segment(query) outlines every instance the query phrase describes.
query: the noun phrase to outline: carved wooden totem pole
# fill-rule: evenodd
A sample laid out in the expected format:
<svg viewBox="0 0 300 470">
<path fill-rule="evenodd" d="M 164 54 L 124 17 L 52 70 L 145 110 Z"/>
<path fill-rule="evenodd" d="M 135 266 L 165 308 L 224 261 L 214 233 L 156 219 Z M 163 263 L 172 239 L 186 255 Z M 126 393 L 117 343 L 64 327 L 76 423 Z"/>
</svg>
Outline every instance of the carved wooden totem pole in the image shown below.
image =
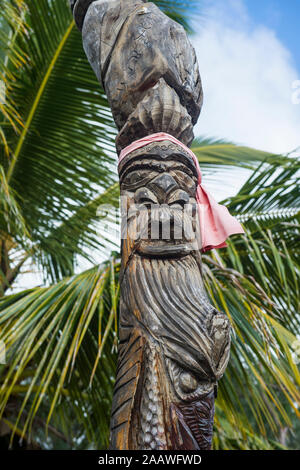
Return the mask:
<svg viewBox="0 0 300 470">
<path fill-rule="evenodd" d="M 206 450 L 211 448 L 215 400 L 218 380 L 222 377 L 229 359 L 230 343 L 230 326 L 227 317 L 210 305 L 202 280 L 201 251 L 223 247 L 228 235 L 244 232 L 236 220 L 230 216 L 226 208 L 217 204 L 201 185 L 201 172 L 196 158 L 189 148 L 193 140 L 193 129 L 201 110 L 203 94 L 196 56 L 183 28 L 163 14 L 153 3 L 147 3 L 142 0 L 70 0 L 76 24 L 82 32 L 84 48 L 92 67 L 106 92 L 119 133 L 116 144 L 119 155 L 119 170 L 123 213 L 119 356 L 111 419 L 111 448 L 121 450 Z"/>
</svg>

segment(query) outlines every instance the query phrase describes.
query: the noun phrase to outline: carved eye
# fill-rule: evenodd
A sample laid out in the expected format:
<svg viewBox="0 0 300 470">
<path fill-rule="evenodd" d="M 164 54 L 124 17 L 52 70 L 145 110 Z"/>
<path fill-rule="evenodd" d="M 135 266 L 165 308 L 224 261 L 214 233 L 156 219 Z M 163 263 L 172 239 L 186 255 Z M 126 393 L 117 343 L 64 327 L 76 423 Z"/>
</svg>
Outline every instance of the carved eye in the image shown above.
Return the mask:
<svg viewBox="0 0 300 470">
<path fill-rule="evenodd" d="M 148 170 L 136 170 L 138 171 L 128 173 L 125 177 L 122 183 L 122 186 L 127 187 L 125 188 L 143 186 L 152 178 L 152 174 L 153 173 Z"/>
<path fill-rule="evenodd" d="M 196 189 L 196 185 L 195 180 L 184 172 L 179 170 L 175 170 L 177 171 L 172 171 L 171 174 L 177 182 L 178 186 L 186 190 L 193 198 L 195 195 Z"/>
<path fill-rule="evenodd" d="M 182 372 L 179 377 L 179 385 L 181 389 L 184 393 L 192 393 L 197 390 L 198 386 L 198 382 L 194 376 L 188 372 Z"/>
<path fill-rule="evenodd" d="M 193 371 L 187 367 L 183 367 L 176 361 L 167 358 L 166 361 L 172 384 L 175 392 L 178 397 L 183 400 L 188 400 L 195 399 L 195 397 L 203 395 L 211 392 L 214 388 L 215 384 L 214 380 L 203 370 L 199 370 L 199 374 Z"/>
</svg>

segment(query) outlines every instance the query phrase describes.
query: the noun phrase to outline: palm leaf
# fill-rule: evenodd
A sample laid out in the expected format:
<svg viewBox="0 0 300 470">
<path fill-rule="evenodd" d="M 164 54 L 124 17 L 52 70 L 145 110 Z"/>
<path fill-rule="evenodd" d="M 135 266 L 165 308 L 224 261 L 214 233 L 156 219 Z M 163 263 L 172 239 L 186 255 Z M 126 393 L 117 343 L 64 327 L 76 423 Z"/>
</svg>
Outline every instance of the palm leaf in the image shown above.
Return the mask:
<svg viewBox="0 0 300 470">
<path fill-rule="evenodd" d="M 100 448 L 107 445 L 109 414 L 116 358 L 111 352 L 115 341 L 115 333 L 113 329 L 118 295 L 114 288 L 118 273 L 113 264 L 99 267 L 46 289 L 40 288 L 5 298 L 1 302 L 1 336 L 8 349 L 8 369 L 2 379 L 0 392 L 1 402 L 0 415 L 4 413 L 8 402 L 16 392 L 17 387 L 21 387 L 21 403 L 15 421 L 15 431 L 21 427 L 23 436 L 31 434 L 33 422 L 43 406 L 48 408 L 46 422 L 49 424 L 53 415 L 63 408 L 71 406 L 89 440 Z M 102 361 L 101 366 L 96 369 L 93 375 L 93 386 L 90 387 L 91 374 L 100 352 Z M 28 379 L 27 370 L 32 370 L 32 374 Z M 56 414 L 55 421 L 59 420 Z"/>
<path fill-rule="evenodd" d="M 266 152 L 243 146 L 240 146 L 222 139 L 217 139 L 205 137 L 199 137 L 194 140 L 192 147 L 193 152 L 195 153 L 199 161 L 201 168 L 209 169 L 213 166 L 214 171 L 217 168 L 221 168 L 233 166 L 252 170 L 256 168 L 258 162 L 263 162 L 274 158 L 278 156 Z"/>
</svg>

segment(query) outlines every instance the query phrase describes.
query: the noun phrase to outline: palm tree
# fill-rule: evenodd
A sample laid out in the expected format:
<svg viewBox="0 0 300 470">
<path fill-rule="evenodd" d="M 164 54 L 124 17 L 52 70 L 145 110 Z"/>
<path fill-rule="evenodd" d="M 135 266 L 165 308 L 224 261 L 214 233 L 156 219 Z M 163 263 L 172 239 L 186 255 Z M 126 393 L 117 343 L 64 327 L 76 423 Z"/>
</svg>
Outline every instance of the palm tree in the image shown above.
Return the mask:
<svg viewBox="0 0 300 470">
<path fill-rule="evenodd" d="M 20 445 L 18 437 L 33 448 L 107 448 L 109 419 L 116 360 L 119 287 L 118 283 L 119 261 L 118 246 L 113 247 L 111 237 L 99 227 L 97 208 L 103 204 L 118 208 L 118 189 L 114 143 L 116 132 L 104 93 L 93 76 L 82 49 L 80 35 L 75 28 L 66 0 L 4 0 L 1 13 L 0 76 L 6 87 L 6 103 L 0 103 L 1 178 L 0 207 L 1 246 L 0 259 L 1 294 L 0 303 L 0 339 L 6 347 L 7 364 L 0 365 L 0 444 Z M 217 401 L 214 444 L 214 449 L 273 449 L 292 444 L 292 433 L 285 431 L 296 429 L 300 399 L 299 389 L 300 377 L 297 365 L 299 318 L 299 236 L 300 196 L 297 188 L 300 154 L 274 155 L 218 140 L 198 139 L 193 145 L 206 180 L 214 184 L 239 178 L 241 171 L 247 172 L 248 179 L 236 195 L 224 202 L 244 224 L 247 236 L 232 239 L 227 250 L 204 255 L 206 288 L 214 305 L 228 314 L 234 331 L 231 360 L 225 376 L 221 382 Z M 33 264 L 43 273 L 43 286 L 17 292 L 13 289 L 25 270 Z M 168 13 L 187 26 L 186 16 L 188 12 L 185 2 L 172 0 L 156 2 Z M 105 262 L 79 273 L 78 260 L 94 263 L 94 252 L 100 253 Z"/>
</svg>

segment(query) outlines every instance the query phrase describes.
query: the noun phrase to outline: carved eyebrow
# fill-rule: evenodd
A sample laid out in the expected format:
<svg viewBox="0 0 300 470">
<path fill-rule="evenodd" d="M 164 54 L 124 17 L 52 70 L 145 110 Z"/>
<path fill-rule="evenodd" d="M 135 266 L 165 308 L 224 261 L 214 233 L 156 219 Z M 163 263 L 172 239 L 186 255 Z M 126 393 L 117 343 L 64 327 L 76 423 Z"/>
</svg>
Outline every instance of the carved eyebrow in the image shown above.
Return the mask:
<svg viewBox="0 0 300 470">
<path fill-rule="evenodd" d="M 194 177 L 196 177 L 196 174 L 189 168 L 185 165 L 179 162 L 175 162 L 173 168 L 172 166 L 171 170 L 179 170 L 184 172 L 189 176 L 193 178 Z"/>
<path fill-rule="evenodd" d="M 145 160 L 141 160 L 137 163 L 132 162 L 132 164 L 123 170 L 124 175 L 131 171 L 143 170 L 147 170 L 164 171 L 164 167 L 168 170 L 172 170 L 176 169 L 184 172 L 191 176 L 196 176 L 196 174 L 186 165 L 184 163 L 170 160 L 161 161 L 154 161 L 156 160 L 149 161 Z M 166 164 L 171 161 L 173 164 L 170 169 Z"/>
<path fill-rule="evenodd" d="M 120 181 L 123 181 L 130 173 L 141 170 L 144 171 L 148 171 L 149 173 L 155 171 L 159 171 L 163 172 L 163 169 L 160 170 L 157 165 L 153 165 L 153 163 L 141 162 L 137 164 L 132 165 L 124 169 L 120 175 Z"/>
</svg>

